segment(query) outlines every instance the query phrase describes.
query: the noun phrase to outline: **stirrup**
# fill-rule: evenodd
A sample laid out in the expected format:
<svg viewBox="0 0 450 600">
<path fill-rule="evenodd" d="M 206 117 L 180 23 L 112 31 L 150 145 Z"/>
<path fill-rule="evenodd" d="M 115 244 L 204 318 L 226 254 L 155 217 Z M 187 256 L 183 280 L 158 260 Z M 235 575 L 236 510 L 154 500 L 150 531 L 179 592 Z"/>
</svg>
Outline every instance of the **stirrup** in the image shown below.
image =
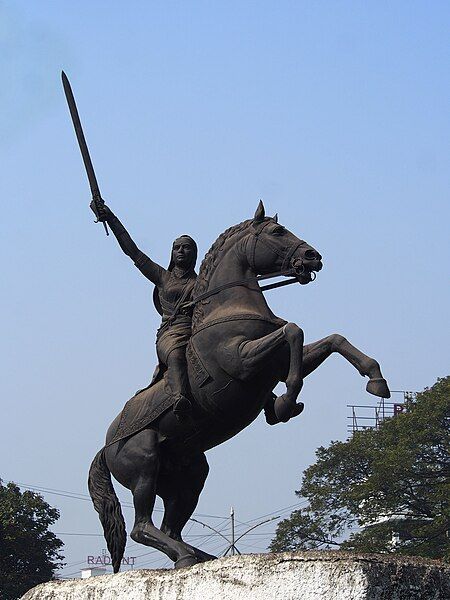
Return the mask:
<svg viewBox="0 0 450 600">
<path fill-rule="evenodd" d="M 180 394 L 176 396 L 175 402 L 173 406 L 173 411 L 176 416 L 182 418 L 186 416 L 192 412 L 192 405 L 189 399 Z"/>
</svg>

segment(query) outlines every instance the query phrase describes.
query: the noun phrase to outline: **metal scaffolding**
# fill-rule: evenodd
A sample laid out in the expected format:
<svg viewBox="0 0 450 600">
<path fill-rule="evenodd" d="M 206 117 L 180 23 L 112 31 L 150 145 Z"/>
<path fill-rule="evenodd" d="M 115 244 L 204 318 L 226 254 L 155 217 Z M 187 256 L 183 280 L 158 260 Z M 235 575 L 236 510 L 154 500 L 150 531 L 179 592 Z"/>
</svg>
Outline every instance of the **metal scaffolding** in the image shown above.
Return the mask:
<svg viewBox="0 0 450 600">
<path fill-rule="evenodd" d="M 375 405 L 347 405 L 351 410 L 351 414 L 347 417 L 348 421 L 347 428 L 348 433 L 352 435 L 356 432 L 368 429 L 377 429 L 386 418 L 391 418 L 403 412 L 405 404 L 408 400 L 412 400 L 415 396 L 416 392 L 401 390 L 395 390 L 390 392 L 395 395 L 396 393 L 398 400 L 394 401 L 389 401 L 383 398 Z"/>
</svg>

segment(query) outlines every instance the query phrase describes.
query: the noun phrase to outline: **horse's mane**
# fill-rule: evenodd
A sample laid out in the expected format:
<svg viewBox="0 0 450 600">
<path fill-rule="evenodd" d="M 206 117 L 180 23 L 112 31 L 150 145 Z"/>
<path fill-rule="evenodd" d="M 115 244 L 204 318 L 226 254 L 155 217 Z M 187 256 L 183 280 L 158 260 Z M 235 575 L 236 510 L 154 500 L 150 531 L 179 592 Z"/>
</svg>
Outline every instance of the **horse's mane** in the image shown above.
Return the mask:
<svg viewBox="0 0 450 600">
<path fill-rule="evenodd" d="M 218 237 L 206 254 L 201 264 L 199 272 L 193 291 L 193 298 L 194 298 L 207 290 L 210 279 L 215 269 L 221 258 L 221 252 L 224 248 L 224 246 L 229 239 L 237 234 L 245 231 L 253 221 L 253 219 L 248 219 L 227 229 L 221 234 Z M 204 313 L 201 301 L 195 305 L 192 323 L 193 329 L 203 319 Z"/>
</svg>

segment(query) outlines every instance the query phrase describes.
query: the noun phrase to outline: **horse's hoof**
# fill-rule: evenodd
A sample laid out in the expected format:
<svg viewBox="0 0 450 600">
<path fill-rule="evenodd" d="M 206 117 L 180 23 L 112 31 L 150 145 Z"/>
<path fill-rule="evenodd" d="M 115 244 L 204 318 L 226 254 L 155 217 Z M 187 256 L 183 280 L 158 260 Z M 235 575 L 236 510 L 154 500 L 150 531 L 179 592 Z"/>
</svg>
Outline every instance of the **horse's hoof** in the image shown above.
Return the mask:
<svg viewBox="0 0 450 600">
<path fill-rule="evenodd" d="M 288 422 L 293 415 L 297 405 L 294 403 L 287 401 L 284 394 L 276 398 L 274 405 L 274 409 L 275 415 L 279 422 Z"/>
<path fill-rule="evenodd" d="M 303 412 L 304 408 L 304 404 L 303 402 L 299 402 L 295 404 L 295 407 L 292 415 L 291 418 L 295 417 L 299 415 Z"/>
<path fill-rule="evenodd" d="M 185 555 L 177 560 L 175 563 L 175 569 L 178 569 L 192 566 L 199 563 L 201 561 L 196 556 L 190 555 Z"/>
<path fill-rule="evenodd" d="M 274 403 L 276 399 L 276 396 L 272 394 L 272 396 L 271 401 L 266 403 L 264 407 L 264 411 L 266 422 L 270 425 L 274 425 L 278 423 L 279 423 L 279 421 L 275 413 L 274 407 Z"/>
<path fill-rule="evenodd" d="M 265 405 L 264 410 L 266 422 L 270 425 L 275 425 L 280 423 L 280 420 L 276 417 L 274 405 L 275 404 Z M 292 414 L 290 418 L 293 418 L 301 414 L 304 409 L 304 402 L 300 402 L 296 403 Z"/>
<path fill-rule="evenodd" d="M 366 387 L 366 391 L 376 396 L 384 398 L 390 398 L 391 395 L 386 381 L 384 378 L 374 378 L 369 380 Z"/>
<path fill-rule="evenodd" d="M 197 553 L 198 559 L 199 557 L 200 562 L 207 562 L 212 560 L 216 560 L 217 558 L 216 556 L 208 554 L 208 553 L 200 551 L 200 552 Z"/>
</svg>

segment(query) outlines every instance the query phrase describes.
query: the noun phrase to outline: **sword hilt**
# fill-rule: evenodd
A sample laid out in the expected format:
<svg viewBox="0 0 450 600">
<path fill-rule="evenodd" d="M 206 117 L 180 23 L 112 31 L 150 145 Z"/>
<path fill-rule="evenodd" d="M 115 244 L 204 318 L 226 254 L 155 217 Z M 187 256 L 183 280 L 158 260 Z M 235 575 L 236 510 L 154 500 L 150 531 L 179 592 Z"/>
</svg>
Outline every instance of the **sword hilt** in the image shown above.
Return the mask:
<svg viewBox="0 0 450 600">
<path fill-rule="evenodd" d="M 98 203 L 103 203 L 104 205 L 104 200 L 99 196 L 93 196 L 93 198 L 90 206 L 94 213 L 96 217 L 95 223 L 101 222 L 100 221 L 98 211 Z M 109 232 L 108 227 L 106 221 L 102 221 L 105 231 L 107 236 L 109 236 Z"/>
</svg>

